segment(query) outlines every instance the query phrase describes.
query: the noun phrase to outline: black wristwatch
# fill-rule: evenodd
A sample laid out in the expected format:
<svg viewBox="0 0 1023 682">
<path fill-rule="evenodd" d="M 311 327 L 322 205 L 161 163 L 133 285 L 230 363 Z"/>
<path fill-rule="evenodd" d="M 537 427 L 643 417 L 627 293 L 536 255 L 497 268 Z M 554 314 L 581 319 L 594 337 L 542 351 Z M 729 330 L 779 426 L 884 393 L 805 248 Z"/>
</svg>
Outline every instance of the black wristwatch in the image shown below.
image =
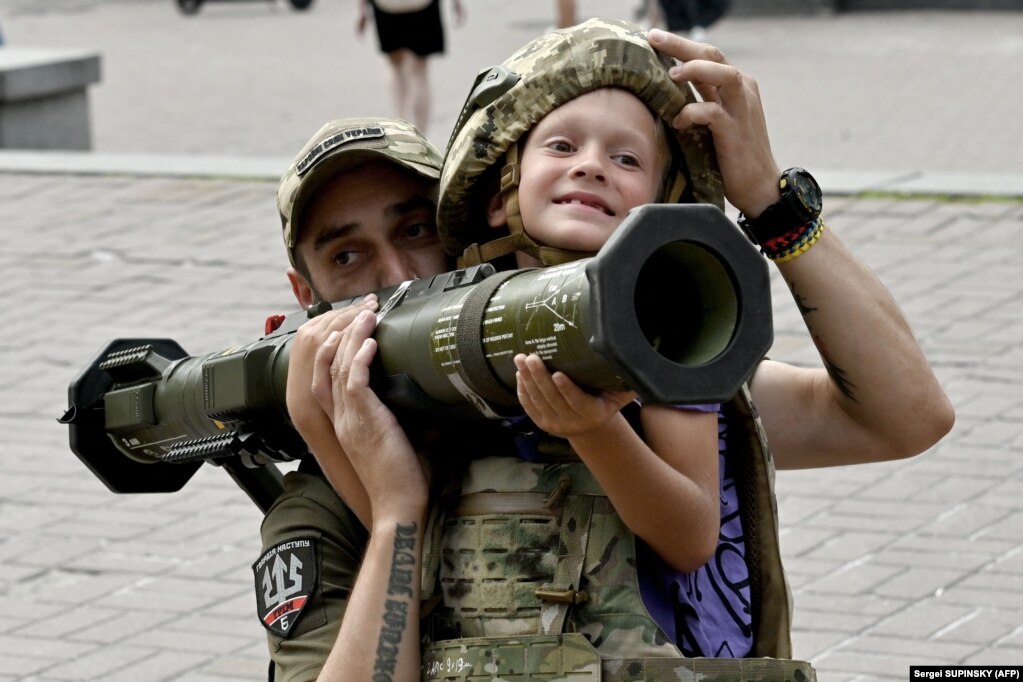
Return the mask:
<svg viewBox="0 0 1023 682">
<path fill-rule="evenodd" d="M 822 192 L 817 182 L 805 169 L 794 167 L 784 171 L 779 180 L 780 200 L 769 206 L 755 219 L 749 219 L 740 214 L 739 225 L 754 243 L 762 245 L 768 240 L 787 234 L 817 219 L 822 211 Z"/>
</svg>

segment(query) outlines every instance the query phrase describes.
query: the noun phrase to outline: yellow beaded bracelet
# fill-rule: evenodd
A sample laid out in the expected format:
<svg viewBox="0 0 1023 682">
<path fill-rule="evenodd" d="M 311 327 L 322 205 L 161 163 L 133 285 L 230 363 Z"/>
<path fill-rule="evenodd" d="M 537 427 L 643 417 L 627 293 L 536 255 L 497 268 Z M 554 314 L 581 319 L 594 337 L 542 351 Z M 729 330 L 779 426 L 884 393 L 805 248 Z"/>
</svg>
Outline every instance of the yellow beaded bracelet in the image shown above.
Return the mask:
<svg viewBox="0 0 1023 682">
<path fill-rule="evenodd" d="M 813 226 L 799 242 L 783 252 L 775 255 L 768 255 L 768 258 L 773 262 L 778 264 L 790 261 L 801 255 L 817 242 L 824 230 L 825 226 L 823 220 L 819 218 L 813 222 Z"/>
</svg>

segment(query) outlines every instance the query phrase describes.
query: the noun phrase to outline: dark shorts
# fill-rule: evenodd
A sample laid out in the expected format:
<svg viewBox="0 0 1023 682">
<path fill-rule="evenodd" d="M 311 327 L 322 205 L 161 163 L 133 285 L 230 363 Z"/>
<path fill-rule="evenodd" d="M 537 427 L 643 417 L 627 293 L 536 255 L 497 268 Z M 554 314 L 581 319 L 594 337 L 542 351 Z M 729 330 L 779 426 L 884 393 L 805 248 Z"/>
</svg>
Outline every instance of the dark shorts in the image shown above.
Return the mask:
<svg viewBox="0 0 1023 682">
<path fill-rule="evenodd" d="M 425 9 L 409 13 L 391 14 L 380 11 L 374 3 L 374 18 L 381 52 L 388 53 L 404 48 L 408 49 L 420 56 L 443 53 L 445 48 L 443 27 L 441 21 L 440 0 L 435 0 Z"/>
</svg>

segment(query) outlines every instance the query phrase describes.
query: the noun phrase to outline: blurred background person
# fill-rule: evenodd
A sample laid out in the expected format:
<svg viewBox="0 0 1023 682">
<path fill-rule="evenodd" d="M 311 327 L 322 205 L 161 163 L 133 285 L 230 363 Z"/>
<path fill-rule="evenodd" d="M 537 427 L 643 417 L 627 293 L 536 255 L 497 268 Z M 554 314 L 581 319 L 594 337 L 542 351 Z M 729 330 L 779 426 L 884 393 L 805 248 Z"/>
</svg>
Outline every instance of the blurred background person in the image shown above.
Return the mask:
<svg viewBox="0 0 1023 682">
<path fill-rule="evenodd" d="M 556 18 L 556 28 L 566 28 L 577 24 L 576 9 L 576 4 L 575 0 L 555 0 Z"/>
<path fill-rule="evenodd" d="M 659 26 L 697 42 L 704 42 L 707 38 L 707 29 L 727 13 L 731 4 L 730 0 L 648 0 L 642 9 L 649 17 L 659 18 L 662 22 Z M 651 27 L 659 27 L 651 18 Z M 649 6 L 655 3 L 660 6 L 657 9 Z"/>
<path fill-rule="evenodd" d="M 434 54 L 443 54 L 445 49 L 445 35 L 439 0 L 359 0 L 355 30 L 360 37 L 364 34 L 372 12 L 372 20 L 376 27 L 379 49 L 387 57 L 389 82 L 395 117 L 413 122 L 424 134 L 428 129 L 431 101 L 428 58 Z M 464 23 L 465 13 L 461 0 L 452 0 L 457 25 Z"/>
</svg>

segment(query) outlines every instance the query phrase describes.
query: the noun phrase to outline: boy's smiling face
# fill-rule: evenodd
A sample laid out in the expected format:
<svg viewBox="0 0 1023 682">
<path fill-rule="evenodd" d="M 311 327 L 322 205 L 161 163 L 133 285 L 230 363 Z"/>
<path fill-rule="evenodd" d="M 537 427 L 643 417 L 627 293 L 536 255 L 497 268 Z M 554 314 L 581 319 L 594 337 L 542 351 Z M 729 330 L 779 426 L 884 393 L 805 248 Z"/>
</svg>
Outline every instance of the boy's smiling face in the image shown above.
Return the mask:
<svg viewBox="0 0 1023 682">
<path fill-rule="evenodd" d="M 518 198 L 524 230 L 535 240 L 546 245 L 580 251 L 598 251 L 622 221 L 630 209 L 656 200 L 667 160 L 667 147 L 658 121 L 642 101 L 626 90 L 606 88 L 587 93 L 553 110 L 530 131 L 522 152 Z M 505 224 L 504 197 L 500 195 L 491 202 L 490 224 L 496 226 Z"/>
</svg>

